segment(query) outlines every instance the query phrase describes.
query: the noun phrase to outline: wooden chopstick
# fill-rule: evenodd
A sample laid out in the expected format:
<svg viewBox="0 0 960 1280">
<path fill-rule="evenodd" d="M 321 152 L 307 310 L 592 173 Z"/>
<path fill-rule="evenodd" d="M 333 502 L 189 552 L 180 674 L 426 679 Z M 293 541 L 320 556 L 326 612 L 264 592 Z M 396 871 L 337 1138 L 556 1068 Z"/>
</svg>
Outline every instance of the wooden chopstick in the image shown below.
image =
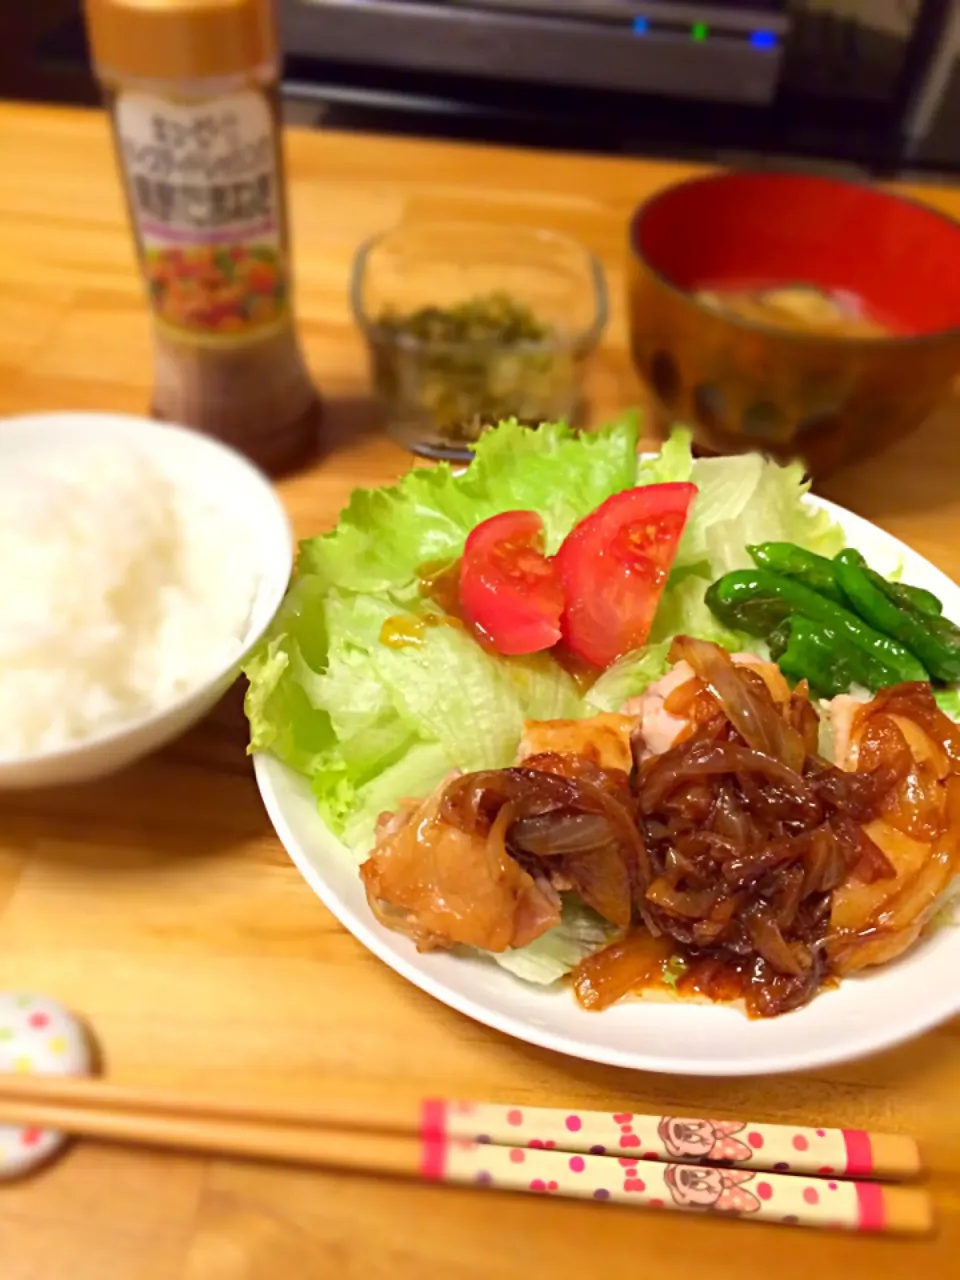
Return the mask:
<svg viewBox="0 0 960 1280">
<path fill-rule="evenodd" d="M 509 1146 L 447 1137 L 440 1133 L 378 1132 L 372 1128 L 336 1127 L 293 1117 L 291 1107 L 278 1108 L 288 1118 L 274 1121 L 224 1113 L 241 1104 L 220 1102 L 220 1115 L 195 1097 L 185 1110 L 172 1095 L 154 1093 L 154 1105 L 135 1105 L 133 1090 L 94 1081 L 60 1080 L 64 1095 L 81 1084 L 79 1103 L 40 1097 L 54 1081 L 34 1076 L 0 1078 L 0 1122 L 56 1130 L 114 1141 L 431 1180 L 683 1211 L 724 1213 L 746 1219 L 870 1232 L 925 1233 L 932 1228 L 931 1198 L 924 1191 L 875 1183 L 673 1163 L 647 1162 L 638 1157 L 580 1154 L 542 1147 Z"/>
<path fill-rule="evenodd" d="M 308 1125 L 348 1130 L 474 1141 L 501 1146 L 553 1149 L 582 1154 L 605 1154 L 681 1163 L 734 1164 L 739 1168 L 896 1181 L 916 1176 L 921 1168 L 919 1148 L 911 1137 L 854 1130 L 637 1114 L 629 1111 L 597 1111 L 428 1100 L 416 1104 L 381 1097 L 374 1101 L 337 1097 L 291 1103 L 178 1092 L 93 1079 L 0 1073 L 0 1107 L 5 1100 L 158 1112 L 181 1116 L 252 1120 L 271 1125 Z"/>
</svg>

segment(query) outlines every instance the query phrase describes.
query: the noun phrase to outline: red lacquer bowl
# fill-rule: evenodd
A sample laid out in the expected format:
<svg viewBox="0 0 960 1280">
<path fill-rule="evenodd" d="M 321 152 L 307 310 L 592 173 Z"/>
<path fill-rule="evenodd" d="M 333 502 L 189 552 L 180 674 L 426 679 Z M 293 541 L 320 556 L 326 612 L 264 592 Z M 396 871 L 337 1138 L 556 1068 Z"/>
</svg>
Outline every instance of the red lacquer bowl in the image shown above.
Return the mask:
<svg viewBox="0 0 960 1280">
<path fill-rule="evenodd" d="M 688 181 L 664 190 L 639 208 L 631 224 L 632 265 L 629 302 L 633 358 L 664 410 L 664 420 L 686 420 L 693 426 L 697 443 L 705 451 L 726 453 L 759 448 L 783 457 L 801 457 L 816 475 L 868 454 L 909 431 L 950 394 L 960 367 L 960 224 L 924 206 L 869 186 L 826 178 L 780 173 L 727 172 Z M 695 299 L 698 289 L 738 289 L 798 282 L 858 296 L 866 311 L 886 327 L 885 336 L 868 338 L 787 330 L 722 314 Z"/>
</svg>

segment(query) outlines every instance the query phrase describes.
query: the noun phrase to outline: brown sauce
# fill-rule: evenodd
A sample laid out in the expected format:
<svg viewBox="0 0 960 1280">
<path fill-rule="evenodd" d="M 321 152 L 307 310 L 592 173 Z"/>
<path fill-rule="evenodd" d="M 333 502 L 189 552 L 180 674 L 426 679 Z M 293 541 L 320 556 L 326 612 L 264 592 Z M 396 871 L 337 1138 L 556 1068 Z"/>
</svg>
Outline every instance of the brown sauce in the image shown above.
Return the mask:
<svg viewBox="0 0 960 1280">
<path fill-rule="evenodd" d="M 676 982 L 676 991 L 680 996 L 705 998 L 715 1002 L 732 1002 L 744 996 L 751 961 L 741 960 L 720 960 L 710 957 L 693 955 L 686 957 L 679 953 L 681 962 L 687 966 Z"/>
<path fill-rule="evenodd" d="M 572 981 L 578 1003 L 586 1010 L 600 1012 L 628 996 L 641 997 L 647 993 L 669 993 L 683 999 L 707 1000 L 713 1003 L 733 1003 L 746 997 L 755 960 L 753 956 L 719 958 L 682 946 L 667 936 L 654 937 L 644 928 L 635 928 L 624 938 L 584 959 L 573 972 Z M 828 974 L 821 982 L 820 990 L 836 987 L 837 980 Z M 748 1017 L 758 1016 L 747 1008 Z"/>
<path fill-rule="evenodd" d="M 629 995 L 641 996 L 646 992 L 671 992 L 681 997 L 705 999 L 721 1003 L 733 1002 L 743 997 L 749 980 L 752 958 L 730 958 L 722 960 L 681 947 L 675 940 L 664 935 L 655 938 L 644 928 L 633 929 L 626 937 L 583 960 L 574 972 L 573 982 L 578 1002 L 589 1011 L 601 1011 Z"/>
</svg>

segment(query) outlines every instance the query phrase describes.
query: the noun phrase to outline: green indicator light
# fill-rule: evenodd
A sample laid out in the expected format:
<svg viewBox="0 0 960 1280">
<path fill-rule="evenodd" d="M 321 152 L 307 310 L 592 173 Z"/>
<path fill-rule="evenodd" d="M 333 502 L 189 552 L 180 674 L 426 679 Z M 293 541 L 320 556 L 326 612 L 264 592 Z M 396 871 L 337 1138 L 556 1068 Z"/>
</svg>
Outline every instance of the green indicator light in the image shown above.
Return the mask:
<svg viewBox="0 0 960 1280">
<path fill-rule="evenodd" d="M 692 25 L 691 30 L 691 36 L 694 41 L 703 41 L 707 39 L 709 33 L 709 29 L 706 23 L 699 22 Z"/>
</svg>

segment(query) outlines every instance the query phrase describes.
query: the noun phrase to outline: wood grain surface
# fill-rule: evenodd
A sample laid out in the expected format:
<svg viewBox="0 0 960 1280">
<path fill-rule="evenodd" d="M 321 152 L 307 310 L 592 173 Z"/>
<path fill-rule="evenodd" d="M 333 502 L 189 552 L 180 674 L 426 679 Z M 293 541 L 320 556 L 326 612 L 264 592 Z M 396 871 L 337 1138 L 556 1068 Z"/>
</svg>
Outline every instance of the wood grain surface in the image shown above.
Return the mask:
<svg viewBox="0 0 960 1280">
<path fill-rule="evenodd" d="M 81 1144 L 38 1177 L 0 1188 L 1 1280 L 452 1280 L 573 1280 L 643 1271 L 665 1280 L 775 1274 L 779 1280 L 955 1275 L 960 1239 L 960 1021 L 885 1054 L 829 1071 L 756 1080 L 677 1079 L 585 1064 L 513 1042 L 458 1015 L 405 983 L 341 930 L 300 878 L 269 828 L 247 758 L 237 689 L 203 726 L 158 756 L 111 780 L 67 791 L 0 796 L 0 989 L 33 989 L 63 1000 L 95 1026 L 108 1070 L 118 1078 L 314 1097 L 326 1088 L 376 1090 L 412 1099 L 424 1093 L 587 1106 L 618 1100 L 638 1110 L 811 1122 L 913 1133 L 922 1143 L 941 1223 L 936 1239 L 913 1243 L 865 1239 L 399 1184 Z M 606 263 L 613 305 L 612 323 L 589 380 L 594 421 L 640 396 L 626 353 L 622 283 L 626 219 L 639 198 L 690 171 L 686 166 L 315 133 L 290 133 L 288 147 L 301 328 L 309 361 L 328 402 L 327 451 L 311 470 L 283 484 L 283 494 L 301 536 L 328 529 L 355 484 L 380 484 L 404 470 L 410 459 L 378 434 L 368 403 L 364 351 L 348 314 L 345 283 L 359 239 L 402 218 L 454 215 L 549 225 L 580 236 Z M 0 415 L 59 408 L 145 411 L 152 376 L 149 331 L 103 117 L 96 113 L 0 108 Z M 831 481 L 824 491 L 903 539 L 960 579 L 960 413 L 945 410 L 900 447 Z M 960 192 L 923 188 L 917 196 L 960 215 Z"/>
</svg>

